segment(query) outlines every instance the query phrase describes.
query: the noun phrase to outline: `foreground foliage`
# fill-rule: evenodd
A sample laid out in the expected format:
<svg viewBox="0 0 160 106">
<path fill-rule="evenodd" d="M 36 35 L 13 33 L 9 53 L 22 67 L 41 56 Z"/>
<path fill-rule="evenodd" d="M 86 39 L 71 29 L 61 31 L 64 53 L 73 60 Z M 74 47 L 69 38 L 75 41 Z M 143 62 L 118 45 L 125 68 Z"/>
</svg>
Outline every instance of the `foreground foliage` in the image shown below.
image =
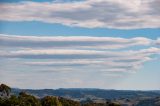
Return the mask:
<svg viewBox="0 0 160 106">
<path fill-rule="evenodd" d="M 100 103 L 90 103 L 80 104 L 80 102 L 75 101 L 66 99 L 61 97 L 47 96 L 41 99 L 39 99 L 31 95 L 27 94 L 23 92 L 19 94 L 19 96 L 12 95 L 10 98 L 6 98 L 4 99 L 0 98 L 0 106 L 119 106 L 121 105 L 117 105 L 113 103 L 102 103 L 104 104 Z"/>
<path fill-rule="evenodd" d="M 65 98 L 52 96 L 46 96 L 42 98 L 39 98 L 24 92 L 20 92 L 18 96 L 14 95 L 10 95 L 11 89 L 11 88 L 4 84 L 1 84 L 0 87 L 0 91 L 1 95 L 0 100 L 0 106 L 121 106 L 113 103 L 105 102 L 107 103 L 99 103 L 87 102 L 84 104 L 79 103 L 81 102 L 70 100 Z M 3 97 L 4 96 L 6 97 Z"/>
</svg>

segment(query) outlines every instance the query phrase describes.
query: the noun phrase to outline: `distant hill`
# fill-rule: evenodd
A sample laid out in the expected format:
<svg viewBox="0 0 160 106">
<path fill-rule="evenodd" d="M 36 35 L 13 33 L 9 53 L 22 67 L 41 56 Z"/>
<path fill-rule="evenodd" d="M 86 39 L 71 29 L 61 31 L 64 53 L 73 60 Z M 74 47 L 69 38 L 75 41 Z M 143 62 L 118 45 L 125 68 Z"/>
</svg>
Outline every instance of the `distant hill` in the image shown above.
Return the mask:
<svg viewBox="0 0 160 106">
<path fill-rule="evenodd" d="M 148 97 L 159 97 L 160 95 L 160 91 L 156 90 L 158 91 L 139 91 L 123 90 L 113 90 L 97 89 L 84 89 L 78 88 L 64 89 L 60 88 L 62 89 L 44 89 L 40 90 L 24 89 L 12 89 L 12 91 L 14 94 L 18 94 L 19 92 L 24 91 L 37 96 L 39 97 L 43 97 L 47 95 L 56 96 L 64 97 L 74 99 L 79 99 L 87 97 L 93 97 L 107 99 L 113 99 L 126 98 L 133 99 L 131 98 Z"/>
<path fill-rule="evenodd" d="M 120 104 L 120 106 L 160 106 L 160 92 L 159 90 L 145 91 L 141 91 L 123 90 L 112 90 L 98 89 L 86 88 L 88 89 L 82 88 L 75 88 L 65 89 L 61 88 L 59 89 L 43 89 L 39 90 L 25 89 L 12 89 L 12 93 L 16 94 L 20 94 L 18 93 L 24 91 L 26 92 L 36 96 L 40 98 L 42 98 L 49 95 L 52 96 L 62 97 L 67 99 L 75 101 L 79 101 L 82 104 L 88 104 L 89 101 L 89 106 L 107 106 L 109 105 L 103 105 L 107 103 L 113 103 Z M 95 104 L 93 103 L 99 103 L 100 105 Z"/>
<path fill-rule="evenodd" d="M 95 100 L 87 99 L 86 100 L 82 102 L 82 101 L 73 100 L 65 98 L 58 96 L 53 96 L 47 95 L 41 98 L 29 93 L 19 89 L 13 89 L 17 92 L 13 93 L 11 88 L 8 86 L 4 84 L 0 84 L 0 106 L 120 106 L 120 104 L 105 100 L 105 101 L 98 99 L 97 98 L 95 102 Z"/>
<path fill-rule="evenodd" d="M 56 89 L 43 89 L 39 90 L 27 89 L 20 89 L 12 88 L 12 89 L 8 86 L 4 84 L 0 84 L 0 106 L 160 106 L 160 91 L 158 90 L 146 91 L 142 91 L 122 90 L 113 90 L 97 89 L 88 88 L 86 89 L 82 88 L 78 88 L 62 89 L 64 88 Z"/>
</svg>

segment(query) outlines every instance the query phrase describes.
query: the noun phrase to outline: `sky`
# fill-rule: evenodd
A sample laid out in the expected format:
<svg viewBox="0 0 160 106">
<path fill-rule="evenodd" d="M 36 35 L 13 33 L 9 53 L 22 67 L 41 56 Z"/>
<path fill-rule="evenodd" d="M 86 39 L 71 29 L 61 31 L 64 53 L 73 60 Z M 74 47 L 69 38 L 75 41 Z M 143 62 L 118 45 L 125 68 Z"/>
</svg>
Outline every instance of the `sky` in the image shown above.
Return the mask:
<svg viewBox="0 0 160 106">
<path fill-rule="evenodd" d="M 159 0 L 82 0 L 1 0 L 0 3 L 0 83 L 4 83 L 12 87 L 18 88 L 39 89 L 50 88 L 48 89 L 67 88 L 95 88 L 108 89 L 131 90 L 160 90 L 160 31 L 160 13 Z"/>
</svg>

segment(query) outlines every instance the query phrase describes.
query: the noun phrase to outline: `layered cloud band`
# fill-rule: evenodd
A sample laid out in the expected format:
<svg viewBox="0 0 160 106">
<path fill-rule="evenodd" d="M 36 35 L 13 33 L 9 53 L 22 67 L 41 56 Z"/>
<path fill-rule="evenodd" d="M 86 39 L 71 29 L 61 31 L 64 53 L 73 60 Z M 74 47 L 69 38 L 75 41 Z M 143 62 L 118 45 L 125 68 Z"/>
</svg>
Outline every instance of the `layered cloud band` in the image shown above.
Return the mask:
<svg viewBox="0 0 160 106">
<path fill-rule="evenodd" d="M 0 48 L 1 46 L 0 55 L 0 59 L 18 59 L 23 60 L 22 65 L 31 66 L 31 67 L 35 66 L 58 67 L 68 67 L 76 70 L 79 66 L 95 70 L 112 71 L 130 72 L 135 71 L 141 67 L 145 62 L 150 61 L 154 59 L 154 55 L 159 55 L 160 53 L 159 43 L 159 39 L 155 40 L 143 37 L 128 38 L 104 37 L 81 36 L 72 36 L 68 37 L 62 36 L 47 37 L 37 36 L 24 36 L 12 35 L 8 35 L 0 34 Z"/>
<path fill-rule="evenodd" d="M 89 28 L 106 28 L 125 29 L 129 29 L 150 28 L 159 28 L 160 26 L 160 10 L 159 6 L 160 2 L 159 0 L 83 0 L 85 1 L 73 2 L 35 2 L 27 1 L 29 2 L 7 3 L 1 3 L 0 6 L 0 20 L 5 21 L 37 21 L 49 23 L 57 23 L 69 26 L 73 26 Z"/>
</svg>

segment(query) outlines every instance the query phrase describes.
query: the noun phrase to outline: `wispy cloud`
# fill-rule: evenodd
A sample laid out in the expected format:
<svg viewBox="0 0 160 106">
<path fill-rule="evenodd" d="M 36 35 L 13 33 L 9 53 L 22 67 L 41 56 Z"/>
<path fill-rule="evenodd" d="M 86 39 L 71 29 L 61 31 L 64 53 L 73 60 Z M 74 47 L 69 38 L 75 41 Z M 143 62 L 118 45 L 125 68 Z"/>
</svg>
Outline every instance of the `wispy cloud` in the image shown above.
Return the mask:
<svg viewBox="0 0 160 106">
<path fill-rule="evenodd" d="M 100 37 L 82 36 L 74 36 L 66 37 L 62 36 L 50 37 L 46 37 L 28 36 L 12 36 L 1 34 L 0 35 L 0 46 L 3 47 L 18 47 L 35 48 L 72 48 L 86 48 L 95 49 L 99 48 L 104 49 L 118 49 L 130 47 L 137 46 L 147 46 L 154 45 L 155 43 L 155 40 L 150 39 L 142 37 L 137 37 L 128 39 L 124 38 L 108 37 Z M 157 43 L 158 41 L 158 40 L 156 41 Z"/>
<path fill-rule="evenodd" d="M 128 38 L 102 37 L 80 36 L 79 37 L 73 36 L 68 37 L 60 36 L 50 37 L 28 36 L 5 35 L 1 34 L 0 37 L 0 47 L 2 48 L 0 51 L 0 59 L 18 59 L 17 62 L 22 61 L 17 64 L 24 66 L 35 67 L 40 69 L 45 66 L 45 70 L 50 69 L 49 67 L 56 67 L 57 70 L 61 71 L 62 66 L 63 67 L 71 70 L 75 70 L 82 71 L 78 68 L 82 68 L 82 70 L 88 70 L 106 72 L 133 72 L 137 71 L 141 67 L 142 67 L 145 62 L 150 61 L 154 59 L 154 55 L 160 55 L 160 48 L 158 48 L 157 43 L 159 39 L 155 40 L 147 38 L 142 37 Z"/>
<path fill-rule="evenodd" d="M 94 28 L 98 27 L 103 28 L 127 29 L 148 28 L 159 28 L 160 26 L 160 13 L 159 11 L 160 9 L 158 5 L 159 4 L 159 0 L 84 0 L 86 1 L 70 2 L 29 2 L 7 3 L 1 3 L 0 6 L 0 20 L 11 21 L 38 21 L 50 23 L 57 23 L 69 26 L 74 26 L 90 28 Z"/>
</svg>

